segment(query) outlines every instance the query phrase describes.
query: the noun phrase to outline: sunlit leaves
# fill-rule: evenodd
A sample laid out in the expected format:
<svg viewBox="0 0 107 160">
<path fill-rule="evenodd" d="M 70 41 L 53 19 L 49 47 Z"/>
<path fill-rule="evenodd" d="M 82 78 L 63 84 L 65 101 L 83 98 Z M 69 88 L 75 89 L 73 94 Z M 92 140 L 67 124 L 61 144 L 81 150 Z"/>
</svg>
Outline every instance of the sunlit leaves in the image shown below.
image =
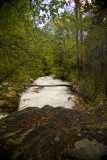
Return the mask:
<svg viewBox="0 0 107 160">
<path fill-rule="evenodd" d="M 37 23 L 43 23 L 41 22 L 45 23 L 47 20 L 48 19 L 55 19 L 56 16 L 59 16 L 59 10 L 60 8 L 64 8 L 64 6 L 66 3 L 66 1 L 52 0 L 48 2 L 43 0 L 37 0 L 39 1 L 33 0 L 35 1 L 31 0 L 30 1 L 30 7 L 33 13 L 34 19 L 34 20 L 38 22 L 36 23 L 35 21 L 36 25 Z M 39 22 L 38 20 L 39 18 L 40 20 Z M 45 17 L 43 16 L 46 15 Z M 45 18 L 42 18 L 43 17 Z"/>
<path fill-rule="evenodd" d="M 60 7 L 63 8 L 64 8 L 64 6 L 65 2 L 62 2 Z"/>
</svg>

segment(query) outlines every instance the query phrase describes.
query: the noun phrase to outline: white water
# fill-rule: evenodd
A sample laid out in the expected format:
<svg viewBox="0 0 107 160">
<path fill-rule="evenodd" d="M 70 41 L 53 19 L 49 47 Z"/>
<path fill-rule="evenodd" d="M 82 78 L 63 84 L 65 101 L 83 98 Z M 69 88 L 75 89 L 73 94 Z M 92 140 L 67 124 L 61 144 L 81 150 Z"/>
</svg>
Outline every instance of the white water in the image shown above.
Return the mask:
<svg viewBox="0 0 107 160">
<path fill-rule="evenodd" d="M 36 87 L 31 87 L 27 89 L 25 93 L 22 94 L 19 106 L 19 110 L 21 110 L 28 107 L 38 107 L 40 108 L 46 105 L 49 105 L 55 107 L 61 106 L 63 107 L 72 109 L 73 106 L 75 106 L 75 103 L 71 101 L 74 97 L 74 95 L 72 95 L 69 89 L 69 87 L 62 86 L 54 87 L 49 87 L 39 88 L 35 86 Z M 33 84 L 43 85 L 47 85 L 64 84 L 69 84 L 69 82 L 67 82 L 57 79 L 53 79 L 53 76 L 49 76 L 45 77 L 41 77 L 36 80 L 35 80 Z M 70 97 L 70 100 L 68 100 L 68 97 Z"/>
<path fill-rule="evenodd" d="M 8 115 L 4 113 L 3 113 L 1 114 L 0 115 L 0 119 L 2 119 L 6 117 Z"/>
</svg>

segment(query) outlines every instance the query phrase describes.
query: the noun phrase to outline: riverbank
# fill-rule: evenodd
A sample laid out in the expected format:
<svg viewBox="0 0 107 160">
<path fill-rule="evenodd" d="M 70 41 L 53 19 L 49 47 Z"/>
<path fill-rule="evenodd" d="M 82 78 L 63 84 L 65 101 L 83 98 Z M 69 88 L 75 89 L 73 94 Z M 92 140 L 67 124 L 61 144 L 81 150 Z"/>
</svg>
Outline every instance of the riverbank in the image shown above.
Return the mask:
<svg viewBox="0 0 107 160">
<path fill-rule="evenodd" d="M 19 82 L 7 81 L 3 81 L 5 82 L 1 83 L 0 88 L 0 116 L 1 118 L 7 115 L 8 115 L 13 112 L 18 110 L 20 99 L 21 95 L 25 90 L 24 85 L 23 87 L 23 82 L 25 82 L 29 84 L 31 84 L 33 82 L 33 78 L 29 78 L 25 76 L 25 78 L 23 78 L 23 81 L 18 83 Z"/>
</svg>

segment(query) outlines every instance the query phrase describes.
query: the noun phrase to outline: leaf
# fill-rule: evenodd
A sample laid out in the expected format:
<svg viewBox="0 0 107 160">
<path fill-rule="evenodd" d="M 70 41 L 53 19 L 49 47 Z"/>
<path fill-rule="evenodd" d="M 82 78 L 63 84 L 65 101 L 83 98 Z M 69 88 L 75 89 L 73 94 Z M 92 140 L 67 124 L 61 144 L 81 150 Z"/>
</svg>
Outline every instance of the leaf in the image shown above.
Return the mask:
<svg viewBox="0 0 107 160">
<path fill-rule="evenodd" d="M 40 13 L 40 11 L 37 11 L 38 16 Z"/>
<path fill-rule="evenodd" d="M 53 7 L 53 5 L 51 4 L 49 4 L 49 8 L 52 9 Z"/>
<path fill-rule="evenodd" d="M 87 3 L 84 7 L 84 12 L 86 13 L 92 9 L 93 7 L 91 4 Z"/>
<path fill-rule="evenodd" d="M 56 15 L 57 14 L 52 14 L 52 18 L 55 19 Z"/>
<path fill-rule="evenodd" d="M 78 121 L 80 119 L 77 118 L 76 120 Z"/>
<path fill-rule="evenodd" d="M 55 9 L 55 12 L 58 13 L 58 9 L 59 8 Z"/>
<path fill-rule="evenodd" d="M 62 3 L 60 7 L 63 8 L 64 8 L 64 4 Z"/>
<path fill-rule="evenodd" d="M 66 3 L 66 1 L 62 1 L 60 7 L 63 8 L 64 8 L 64 6 Z"/>
<path fill-rule="evenodd" d="M 44 17 L 42 17 L 42 20 L 44 24 Z"/>
<path fill-rule="evenodd" d="M 46 18 L 46 15 L 44 13 L 43 17 Z"/>
<path fill-rule="evenodd" d="M 46 7 L 44 10 L 47 14 L 48 10 Z"/>
</svg>

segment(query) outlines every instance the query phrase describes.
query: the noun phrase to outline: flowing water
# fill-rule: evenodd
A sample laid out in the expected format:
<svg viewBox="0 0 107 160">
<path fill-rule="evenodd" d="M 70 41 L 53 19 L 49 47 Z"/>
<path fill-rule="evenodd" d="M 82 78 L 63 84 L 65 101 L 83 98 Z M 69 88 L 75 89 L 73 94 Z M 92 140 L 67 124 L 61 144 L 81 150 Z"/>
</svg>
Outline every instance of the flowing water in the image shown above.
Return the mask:
<svg viewBox="0 0 107 160">
<path fill-rule="evenodd" d="M 72 101 L 74 97 L 74 96 L 71 92 L 69 87 L 64 86 L 48 87 L 40 87 L 34 86 L 29 88 L 22 94 L 18 110 L 21 110 L 27 107 L 38 107 L 40 108 L 46 105 L 49 105 L 55 107 L 61 106 L 63 107 L 72 109 L 75 105 L 76 104 Z M 71 84 L 68 82 L 57 79 L 54 79 L 53 76 L 47 76 L 45 77 L 41 77 L 35 80 L 33 84 L 42 85 L 52 85 L 67 84 Z"/>
<path fill-rule="evenodd" d="M 0 113 L 0 119 L 1 119 L 7 116 L 7 114 L 6 113 L 2 113 L 1 115 Z"/>
</svg>

